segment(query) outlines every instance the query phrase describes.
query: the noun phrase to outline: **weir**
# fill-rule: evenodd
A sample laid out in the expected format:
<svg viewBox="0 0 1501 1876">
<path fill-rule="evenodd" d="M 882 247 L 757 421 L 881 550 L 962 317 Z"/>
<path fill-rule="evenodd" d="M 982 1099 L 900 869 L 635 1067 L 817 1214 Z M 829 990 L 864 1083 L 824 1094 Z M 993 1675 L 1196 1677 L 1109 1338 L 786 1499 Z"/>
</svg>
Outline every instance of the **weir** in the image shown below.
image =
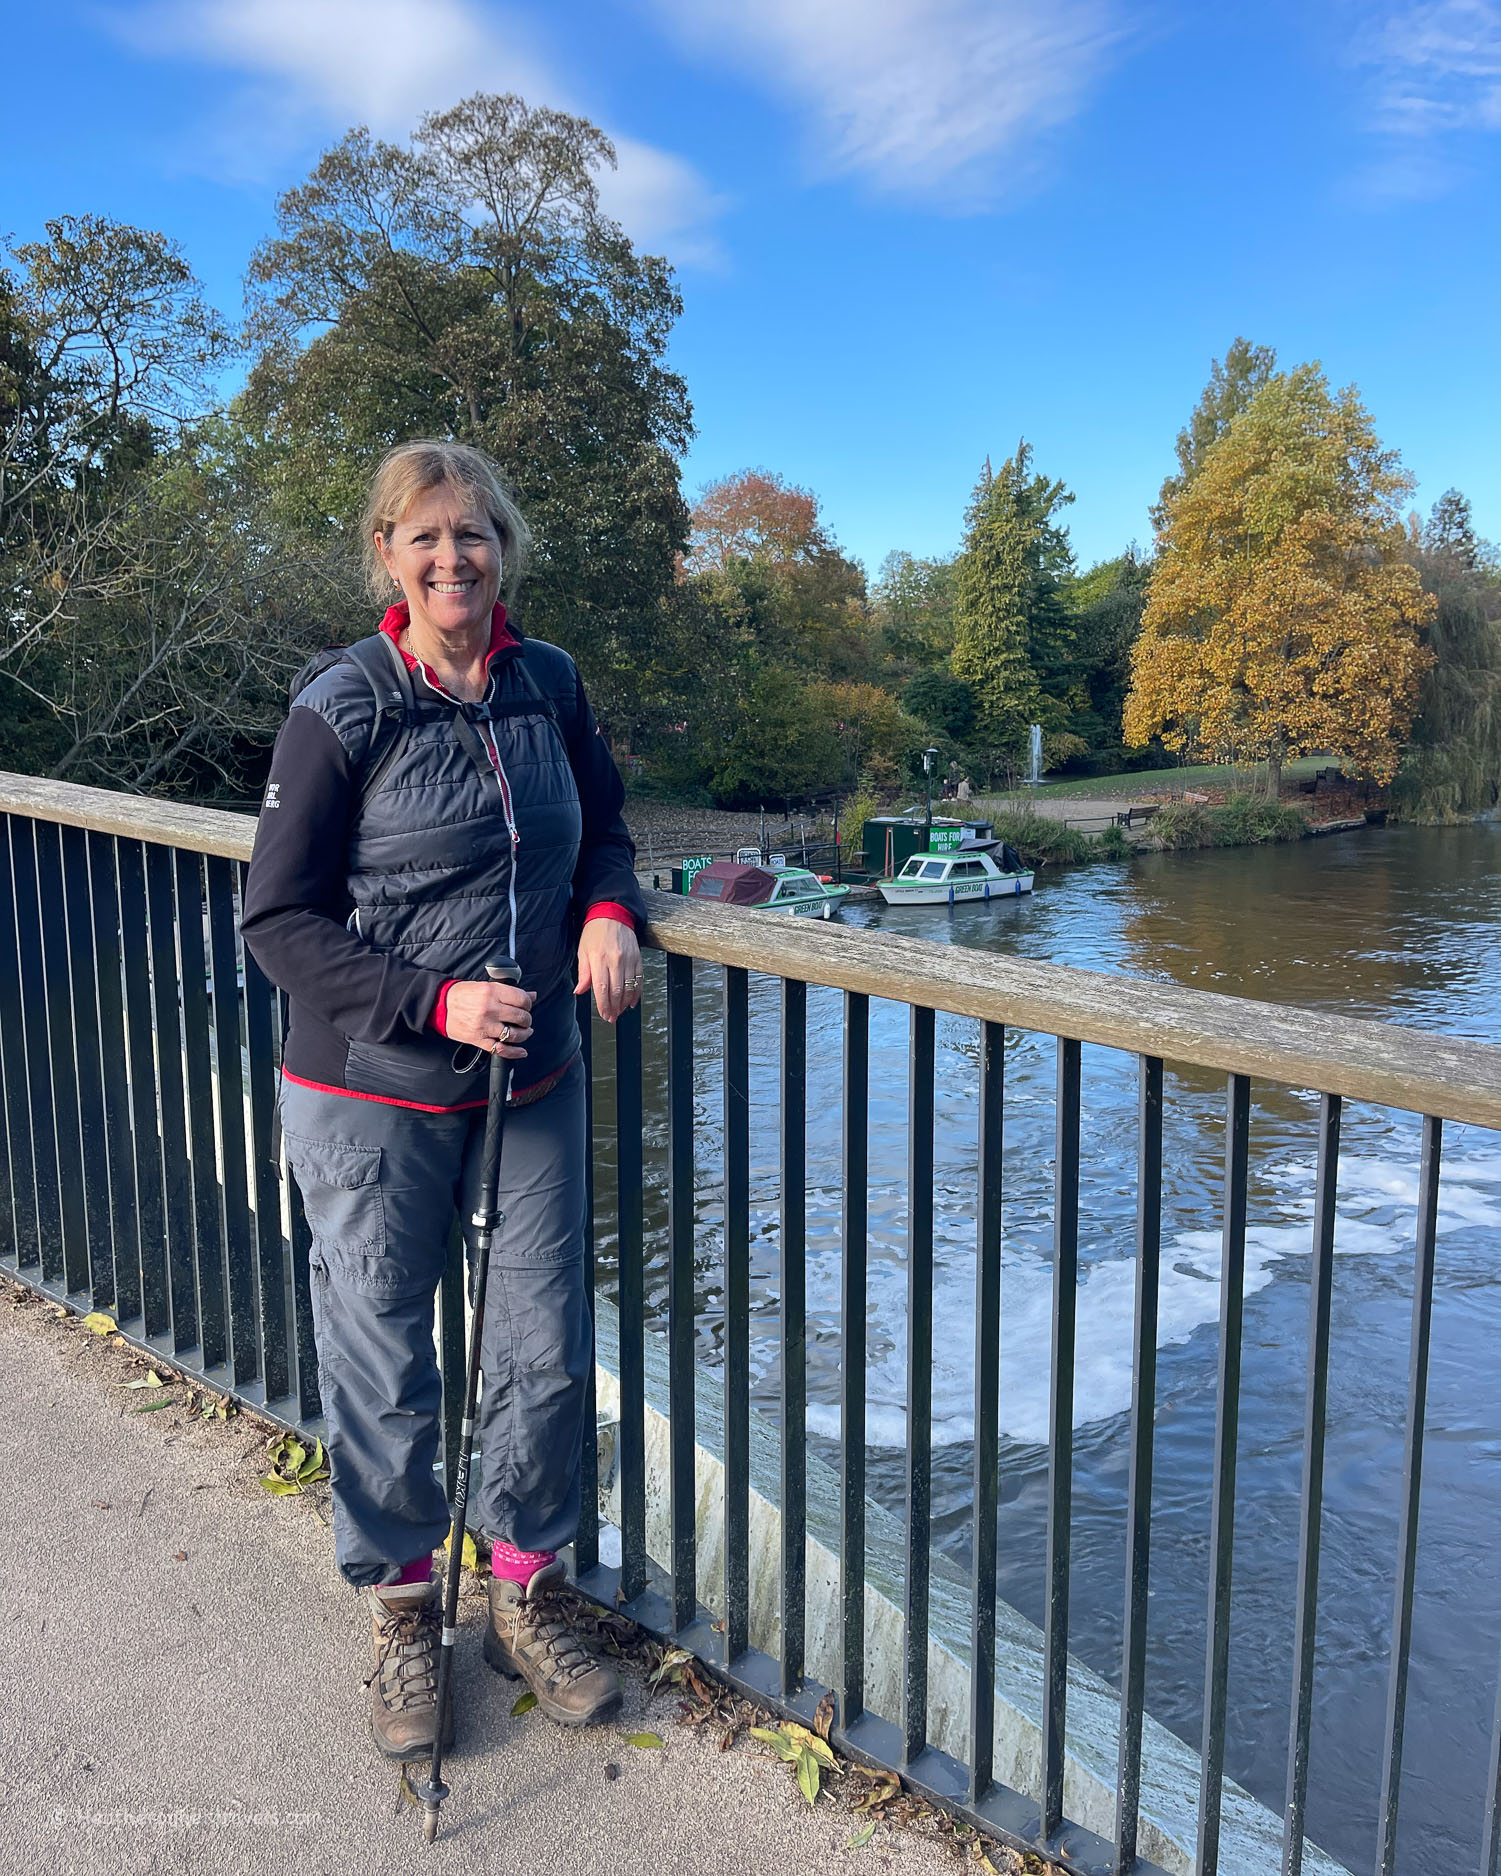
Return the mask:
<svg viewBox="0 0 1501 1876">
<path fill-rule="evenodd" d="M 594 1163 L 614 1171 L 616 1287 L 597 1302 L 601 1439 L 589 1443 L 574 1570 L 585 1587 L 804 1721 L 833 1692 L 836 1747 L 880 1764 L 987 1829 L 1090 1870 L 1325 1871 L 1335 1866 L 1304 1837 L 1313 1712 L 1336 1179 L 1344 1103 L 1375 1102 L 1420 1116 L 1423 1138 L 1398 1548 L 1373 1866 L 1383 1876 L 1395 1867 L 1419 1535 L 1423 1440 L 1445 1120 L 1501 1129 L 1501 1048 L 1364 1021 L 799 921 L 770 921 L 652 893 L 648 993 L 665 1009 L 666 1220 L 649 1234 L 643 1205 L 645 1073 L 639 1012 L 616 1025 L 609 1125 Z M 273 1124 L 280 999 L 239 945 L 235 912 L 254 819 L 16 776 L 0 776 L 0 1069 L 4 1083 L 0 1267 L 71 1308 L 108 1310 L 128 1337 L 286 1425 L 316 1430 L 321 1410 L 309 1309 L 308 1234 Z M 1307 1371 L 1286 1380 L 1306 1392 L 1296 1597 L 1268 1645 L 1292 1659 L 1285 1803 L 1279 1819 L 1225 1777 L 1252 1078 L 1319 1095 Z M 1191 1748 L 1145 1714 L 1166 1063 L 1225 1076 L 1217 1415 L 1204 1509 L 1210 1548 L 1203 1737 Z M 1127 1051 L 1138 1064 L 1137 1249 L 1123 1642 L 1118 1688 L 1078 1664 L 1068 1646 L 1079 1219 L 1082 1045 Z M 1057 1064 L 1052 1322 L 1046 1349 L 1049 1408 L 1045 1623 L 1037 1630 L 997 1599 L 995 1574 L 1006 1029 L 1051 1037 Z M 909 1006 L 905 1494 L 900 1518 L 866 1497 L 870 999 Z M 830 1467 L 808 1446 L 806 1242 L 807 986 L 828 986 L 843 999 L 839 1461 Z M 749 984 L 752 971 L 780 983 L 779 1395 L 774 1423 L 750 1406 Z M 970 1319 L 933 1321 L 935 1013 L 976 1022 L 977 1229 Z M 711 1372 L 694 1359 L 704 1247 L 695 1224 L 694 978 L 707 969 L 720 983 L 724 1221 L 715 1313 L 723 1365 Z M 973 1570 L 964 1576 L 932 1548 L 932 1392 L 935 1334 L 974 1339 Z M 463 1278 L 454 1253 L 437 1309 L 450 1465 L 462 1375 Z M 1496 1873 L 1501 1726 L 1473 1810 L 1480 1870 Z M 647 1270 L 667 1274 L 665 1336 L 647 1323 Z"/>
</svg>

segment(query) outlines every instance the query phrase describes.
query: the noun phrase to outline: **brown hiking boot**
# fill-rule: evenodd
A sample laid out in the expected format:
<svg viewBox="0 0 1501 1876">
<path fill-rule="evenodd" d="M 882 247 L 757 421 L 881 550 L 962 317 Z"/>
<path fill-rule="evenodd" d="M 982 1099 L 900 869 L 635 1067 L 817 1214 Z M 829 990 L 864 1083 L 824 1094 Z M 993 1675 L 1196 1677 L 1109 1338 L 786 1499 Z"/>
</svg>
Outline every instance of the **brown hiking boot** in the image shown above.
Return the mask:
<svg viewBox="0 0 1501 1876">
<path fill-rule="evenodd" d="M 432 1752 L 441 1630 L 441 1578 L 424 1583 L 373 1586 L 369 1593 L 375 1668 L 369 1682 L 372 1700 L 371 1727 L 378 1748 L 389 1757 L 403 1760 Z M 452 1701 L 443 1731 L 445 1748 L 453 1742 Z"/>
<path fill-rule="evenodd" d="M 564 1724 L 583 1725 L 601 1721 L 615 1712 L 622 1696 L 617 1673 L 596 1661 L 572 1629 L 554 1594 L 565 1582 L 564 1565 L 556 1560 L 536 1573 L 525 1585 L 492 1577 L 489 1584 L 490 1616 L 482 1647 L 486 1662 L 510 1678 L 524 1678 L 544 1715 Z"/>
</svg>

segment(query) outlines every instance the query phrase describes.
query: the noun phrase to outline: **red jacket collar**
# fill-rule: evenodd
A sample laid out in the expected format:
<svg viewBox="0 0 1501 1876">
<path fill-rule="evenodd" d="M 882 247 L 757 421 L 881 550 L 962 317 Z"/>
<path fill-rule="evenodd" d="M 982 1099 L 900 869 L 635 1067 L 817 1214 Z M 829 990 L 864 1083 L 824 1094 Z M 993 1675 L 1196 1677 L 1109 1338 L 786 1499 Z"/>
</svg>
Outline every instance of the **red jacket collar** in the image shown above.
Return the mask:
<svg viewBox="0 0 1501 1876">
<path fill-rule="evenodd" d="M 421 661 L 400 645 L 400 635 L 410 624 L 409 604 L 404 600 L 391 606 L 382 619 L 378 629 L 386 634 L 396 645 L 409 671 L 416 674 Z M 492 661 L 500 651 L 517 646 L 521 642 L 508 623 L 507 612 L 503 603 L 497 602 L 492 613 L 490 642 L 485 659 L 487 673 Z"/>
</svg>

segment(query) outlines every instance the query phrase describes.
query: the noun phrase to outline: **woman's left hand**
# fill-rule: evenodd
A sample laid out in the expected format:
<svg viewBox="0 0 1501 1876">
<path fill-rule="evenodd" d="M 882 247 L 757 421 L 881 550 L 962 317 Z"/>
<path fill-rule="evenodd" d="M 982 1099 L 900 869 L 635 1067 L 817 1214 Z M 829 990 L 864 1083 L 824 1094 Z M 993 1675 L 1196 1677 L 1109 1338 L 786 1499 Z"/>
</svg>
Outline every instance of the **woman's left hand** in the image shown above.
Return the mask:
<svg viewBox="0 0 1501 1876">
<path fill-rule="evenodd" d="M 611 917 L 598 917 L 585 923 L 579 940 L 577 994 L 583 995 L 593 989 L 597 1011 L 603 1020 L 613 1023 L 623 1013 L 639 1003 L 643 971 L 640 949 L 633 929 Z"/>
</svg>

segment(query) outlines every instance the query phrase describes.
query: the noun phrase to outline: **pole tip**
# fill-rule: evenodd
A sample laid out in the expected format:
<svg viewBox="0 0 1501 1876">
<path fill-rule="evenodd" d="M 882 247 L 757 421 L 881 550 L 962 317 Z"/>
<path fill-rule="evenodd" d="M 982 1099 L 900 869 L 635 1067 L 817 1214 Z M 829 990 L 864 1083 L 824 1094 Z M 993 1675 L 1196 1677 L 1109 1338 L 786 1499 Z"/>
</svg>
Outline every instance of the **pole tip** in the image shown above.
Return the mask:
<svg viewBox="0 0 1501 1876">
<path fill-rule="evenodd" d="M 423 1822 L 423 1833 L 425 1841 L 429 1844 L 434 1842 L 437 1834 L 439 1819 L 439 1807 L 435 1804 L 429 1804 L 425 1807 Z"/>
</svg>

